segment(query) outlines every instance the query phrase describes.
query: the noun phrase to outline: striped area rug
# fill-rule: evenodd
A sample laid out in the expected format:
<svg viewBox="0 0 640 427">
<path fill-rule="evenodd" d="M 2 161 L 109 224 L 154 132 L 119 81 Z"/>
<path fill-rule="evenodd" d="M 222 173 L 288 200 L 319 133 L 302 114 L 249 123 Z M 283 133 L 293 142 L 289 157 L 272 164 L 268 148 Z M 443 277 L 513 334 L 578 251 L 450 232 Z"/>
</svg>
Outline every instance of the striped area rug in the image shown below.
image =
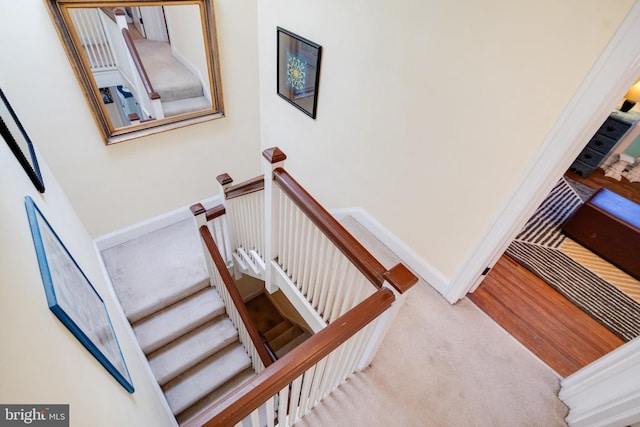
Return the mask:
<svg viewBox="0 0 640 427">
<path fill-rule="evenodd" d="M 621 338 L 627 341 L 640 335 L 640 303 L 626 293 L 625 287 L 629 287 L 632 293 L 640 291 L 634 283 L 617 280 L 619 270 L 561 234 L 561 227 L 568 218 L 589 196 L 594 191 L 569 179 L 562 178 L 509 246 L 506 253 L 546 282 L 573 303 Z"/>
</svg>

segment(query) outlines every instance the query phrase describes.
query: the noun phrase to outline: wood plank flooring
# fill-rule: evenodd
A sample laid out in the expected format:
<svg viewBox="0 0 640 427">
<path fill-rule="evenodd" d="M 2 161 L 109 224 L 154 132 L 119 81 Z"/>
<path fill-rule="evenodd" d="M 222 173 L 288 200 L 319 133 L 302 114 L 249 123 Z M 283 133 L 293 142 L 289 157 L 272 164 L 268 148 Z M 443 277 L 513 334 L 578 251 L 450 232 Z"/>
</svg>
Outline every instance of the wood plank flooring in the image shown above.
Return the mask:
<svg viewBox="0 0 640 427">
<path fill-rule="evenodd" d="M 532 273 L 504 254 L 478 288 L 469 298 L 481 309 L 561 376 L 567 376 L 571 374 L 623 344 L 622 340 L 601 325 Z"/>
<path fill-rule="evenodd" d="M 623 344 L 623 341 L 579 309 L 542 280 L 504 254 L 475 292 L 469 295 L 470 300 L 497 322 L 502 327 L 563 377 L 571 374 Z M 604 187 L 640 204 L 640 183 L 630 183 L 626 180 L 618 181 L 605 177 L 602 171 L 598 170 L 586 179 L 568 172 L 567 177 L 595 189 Z"/>
</svg>

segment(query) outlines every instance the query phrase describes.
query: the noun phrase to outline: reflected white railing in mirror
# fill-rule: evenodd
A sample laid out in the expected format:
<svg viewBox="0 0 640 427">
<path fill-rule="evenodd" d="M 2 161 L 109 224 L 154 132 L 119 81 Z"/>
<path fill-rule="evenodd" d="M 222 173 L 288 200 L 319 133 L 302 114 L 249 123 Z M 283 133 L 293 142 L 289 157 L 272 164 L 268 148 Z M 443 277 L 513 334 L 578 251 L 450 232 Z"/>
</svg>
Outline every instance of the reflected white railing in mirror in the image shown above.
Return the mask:
<svg viewBox="0 0 640 427">
<path fill-rule="evenodd" d="M 117 68 L 116 57 L 107 33 L 104 28 L 99 9 L 74 9 L 70 11 L 70 15 L 76 29 L 78 37 L 86 53 L 91 69 L 95 72 L 106 70 L 111 70 Z"/>
</svg>

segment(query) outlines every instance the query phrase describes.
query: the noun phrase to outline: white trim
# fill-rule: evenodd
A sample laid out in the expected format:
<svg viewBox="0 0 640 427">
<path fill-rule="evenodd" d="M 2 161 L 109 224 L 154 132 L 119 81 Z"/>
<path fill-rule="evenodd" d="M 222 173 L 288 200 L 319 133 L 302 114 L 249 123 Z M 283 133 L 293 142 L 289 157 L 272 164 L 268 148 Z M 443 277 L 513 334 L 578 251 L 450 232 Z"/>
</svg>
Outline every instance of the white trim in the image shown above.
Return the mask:
<svg viewBox="0 0 640 427">
<path fill-rule="evenodd" d="M 517 186 L 500 213 L 490 226 L 468 260 L 443 293 L 451 304 L 464 297 L 478 282 L 484 269 L 495 264 L 520 229 L 582 149 L 626 91 L 637 79 L 640 74 L 640 34 L 640 3 L 636 2 L 605 50 L 596 63 L 547 136 L 536 156 L 530 163 L 522 180 Z"/>
<path fill-rule="evenodd" d="M 152 232 L 171 225 L 191 217 L 193 217 L 191 211 L 187 206 L 177 209 L 112 232 L 99 237 L 94 241 L 99 251 L 105 250 Z M 222 198 L 218 195 L 207 198 L 200 202 L 206 209 L 222 203 Z"/>
<path fill-rule="evenodd" d="M 405 243 L 394 234 L 386 228 L 365 210 L 359 206 L 355 208 L 336 209 L 330 211 L 332 215 L 338 219 L 342 217 L 350 215 L 400 258 L 403 263 L 438 291 L 442 294 L 449 288 L 450 279 L 433 266 L 423 259 L 417 254 Z"/>
<path fill-rule="evenodd" d="M 566 419 L 570 426 L 575 427 L 604 426 L 624 426 L 640 422 L 640 337 L 638 337 L 580 370 L 562 381 L 559 396 L 567 405 L 571 409 Z"/>
<path fill-rule="evenodd" d="M 272 273 L 273 282 L 283 293 L 314 333 L 318 332 L 326 327 L 326 323 L 302 294 L 288 276 L 275 261 L 271 261 L 270 266 Z"/>
<path fill-rule="evenodd" d="M 110 311 L 110 316 L 117 316 L 127 332 L 128 340 L 133 343 L 135 355 L 144 368 L 144 372 L 142 374 L 146 376 L 152 387 L 169 420 L 174 427 L 179 427 L 175 416 L 171 410 L 163 392 L 150 367 L 149 361 L 143 352 L 139 344 L 132 327 L 124 312 L 102 257 L 97 243 L 94 241 L 93 247 L 101 269 L 104 281 L 106 282 L 113 306 L 116 308 L 116 312 Z M 130 369 L 130 374 L 134 373 Z M 135 389 L 135 381 L 133 384 Z M 130 354 L 127 356 L 134 356 Z"/>
</svg>

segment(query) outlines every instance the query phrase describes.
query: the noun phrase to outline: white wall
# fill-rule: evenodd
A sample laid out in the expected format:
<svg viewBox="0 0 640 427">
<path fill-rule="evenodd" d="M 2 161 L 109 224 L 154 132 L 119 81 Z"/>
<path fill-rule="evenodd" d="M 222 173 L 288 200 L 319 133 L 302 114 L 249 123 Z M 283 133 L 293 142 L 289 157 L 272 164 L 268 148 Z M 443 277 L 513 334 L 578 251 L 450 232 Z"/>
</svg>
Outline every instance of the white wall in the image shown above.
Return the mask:
<svg viewBox="0 0 640 427">
<path fill-rule="evenodd" d="M 93 248 L 92 240 L 45 163 L 40 162 L 46 188 L 44 196 L 37 192 L 4 141 L 0 141 L 0 258 L 0 364 L 0 401 L 4 404 L 70 404 L 71 426 L 167 426 L 172 425 L 145 372 L 134 341 L 127 332 L 108 289 Z M 26 214 L 24 200 L 25 195 L 31 196 L 105 302 L 135 387 L 135 393 L 129 394 L 80 343 L 49 310 Z"/>
<path fill-rule="evenodd" d="M 547 0 L 540 2 L 409 0 L 391 2 L 384 0 L 342 2 L 338 0 L 310 1 L 302 3 L 292 0 L 264 0 L 258 4 L 262 147 L 277 145 L 288 155 L 287 168 L 328 208 L 361 206 L 448 279 L 459 271 L 505 201 L 516 188 L 524 170 L 566 104 L 634 2 L 564 1 Z M 317 120 L 310 119 L 276 96 L 275 26 L 281 26 L 323 46 Z"/>
<path fill-rule="evenodd" d="M 168 28 L 171 35 L 171 45 L 173 52 L 180 55 L 180 60 L 185 60 L 199 72 L 198 76 L 202 81 L 209 82 L 208 63 L 204 54 L 205 50 L 205 44 L 202 30 L 198 25 L 202 20 L 198 5 L 182 5 L 178 6 L 165 6 L 164 9 Z M 209 92 L 208 88 L 211 84 L 207 82 L 205 90 Z"/>
<path fill-rule="evenodd" d="M 0 73 L 0 84 L 12 102 L 25 127 L 43 154 L 92 237 L 97 236 L 198 201 L 217 193 L 216 175 L 227 171 L 239 180 L 255 176 L 260 172 L 256 16 L 256 2 L 252 0 L 221 0 L 215 2 L 218 25 L 218 32 L 225 111 L 225 118 L 106 147 L 102 140 L 53 25 L 42 0 L 26 0 L 18 2 L 0 2 L 0 53 L 4 59 Z"/>
</svg>

